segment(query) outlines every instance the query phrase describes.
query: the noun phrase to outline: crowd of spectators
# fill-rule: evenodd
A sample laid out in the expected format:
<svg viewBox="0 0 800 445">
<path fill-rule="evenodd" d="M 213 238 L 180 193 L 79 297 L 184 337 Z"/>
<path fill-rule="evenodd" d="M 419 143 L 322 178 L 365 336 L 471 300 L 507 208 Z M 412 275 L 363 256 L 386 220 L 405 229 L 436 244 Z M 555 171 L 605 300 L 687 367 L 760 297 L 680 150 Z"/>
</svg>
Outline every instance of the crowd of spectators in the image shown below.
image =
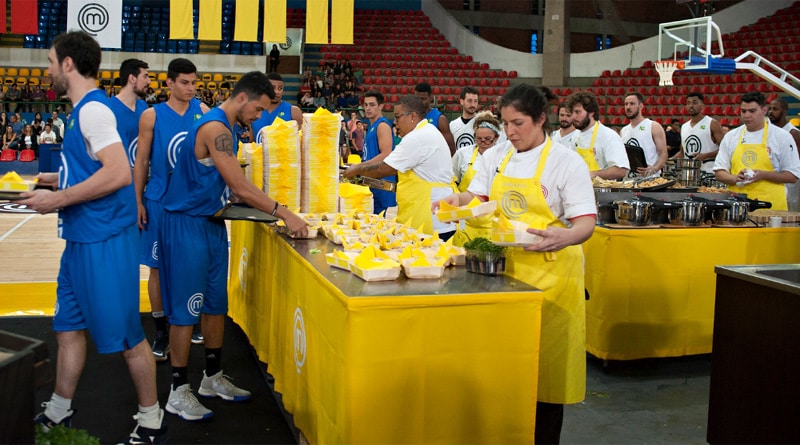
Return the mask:
<svg viewBox="0 0 800 445">
<path fill-rule="evenodd" d="M 13 113 L 22 112 L 26 113 L 35 112 L 43 112 L 47 113 L 60 108 L 64 108 L 65 99 L 57 97 L 54 89 L 49 84 L 46 89 L 39 85 L 24 84 L 24 85 L 11 84 L 7 86 L 0 86 L 0 112 L 9 112 Z"/>
<path fill-rule="evenodd" d="M 49 144 L 60 143 L 63 137 L 63 122 L 57 111 L 53 111 L 48 118 L 44 119 L 42 113 L 37 111 L 29 122 L 18 112 L 10 113 L 3 111 L 0 115 L 0 141 L 2 141 L 1 150 L 11 149 L 15 150 L 32 149 L 38 158 L 38 149 L 40 144 Z"/>
<path fill-rule="evenodd" d="M 349 60 L 344 59 L 331 64 L 321 61 L 318 69 L 314 71 L 307 65 L 304 70 L 297 99 L 298 104 L 304 112 L 312 112 L 321 107 L 333 112 L 359 107 L 363 101 L 363 91 L 359 83 L 359 79 L 356 75 Z"/>
</svg>

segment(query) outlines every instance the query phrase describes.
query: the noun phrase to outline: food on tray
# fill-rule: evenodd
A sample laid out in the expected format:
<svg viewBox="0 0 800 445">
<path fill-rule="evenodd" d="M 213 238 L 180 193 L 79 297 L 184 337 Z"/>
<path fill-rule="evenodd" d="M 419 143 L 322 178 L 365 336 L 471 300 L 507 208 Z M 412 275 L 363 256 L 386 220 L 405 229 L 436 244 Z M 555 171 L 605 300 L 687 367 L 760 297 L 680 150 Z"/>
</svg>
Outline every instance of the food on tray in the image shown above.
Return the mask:
<svg viewBox="0 0 800 445">
<path fill-rule="evenodd" d="M 594 187 L 605 188 L 633 188 L 633 181 L 624 181 L 607 180 L 596 176 L 592 181 Z"/>
<path fill-rule="evenodd" d="M 637 183 L 635 186 L 637 188 L 644 188 L 653 187 L 665 184 L 672 181 L 661 177 L 657 177 L 652 179 Z"/>
<path fill-rule="evenodd" d="M 727 189 L 719 187 L 714 187 L 700 186 L 697 191 L 700 193 L 727 193 L 728 191 Z"/>
<path fill-rule="evenodd" d="M 32 190 L 36 187 L 37 180 L 25 180 L 15 172 L 11 171 L 0 178 L 0 191 L 23 192 Z"/>
</svg>

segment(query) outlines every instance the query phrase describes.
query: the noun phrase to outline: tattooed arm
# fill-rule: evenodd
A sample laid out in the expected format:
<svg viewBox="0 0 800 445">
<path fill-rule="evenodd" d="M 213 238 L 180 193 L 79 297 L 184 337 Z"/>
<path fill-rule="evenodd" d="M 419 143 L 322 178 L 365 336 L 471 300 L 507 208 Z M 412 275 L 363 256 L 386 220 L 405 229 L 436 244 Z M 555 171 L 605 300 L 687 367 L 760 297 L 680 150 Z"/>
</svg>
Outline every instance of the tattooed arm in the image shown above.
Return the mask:
<svg viewBox="0 0 800 445">
<path fill-rule="evenodd" d="M 246 179 L 233 150 L 234 143 L 233 136 L 223 124 L 216 122 L 211 122 L 202 126 L 197 135 L 197 142 L 195 148 L 195 155 L 200 159 L 211 157 L 217 169 L 234 195 L 241 201 L 266 213 L 272 214 L 276 207 L 276 202 L 265 194 Z M 278 206 L 276 216 L 284 220 L 291 233 L 303 237 L 307 236 L 308 231 L 306 223 L 299 217 L 283 206 Z"/>
<path fill-rule="evenodd" d="M 397 174 L 397 170 L 391 167 L 387 164 L 381 161 L 381 162 L 372 164 L 368 163 L 356 164 L 349 167 L 341 174 L 346 177 L 365 176 L 375 178 L 381 178 L 383 177 Z"/>
</svg>

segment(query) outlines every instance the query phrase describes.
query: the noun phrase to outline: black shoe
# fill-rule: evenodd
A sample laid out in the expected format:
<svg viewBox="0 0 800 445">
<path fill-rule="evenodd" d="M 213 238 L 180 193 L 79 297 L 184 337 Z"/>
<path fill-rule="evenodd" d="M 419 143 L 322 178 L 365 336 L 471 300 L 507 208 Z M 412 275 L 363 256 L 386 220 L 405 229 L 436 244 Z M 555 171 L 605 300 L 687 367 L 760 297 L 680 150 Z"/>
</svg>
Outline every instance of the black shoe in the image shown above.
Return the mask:
<svg viewBox="0 0 800 445">
<path fill-rule="evenodd" d="M 191 337 L 191 343 L 194 344 L 204 344 L 204 337 L 200 330 L 198 329 L 196 324 Z"/>
<path fill-rule="evenodd" d="M 60 421 L 61 422 L 56 422 L 47 417 L 44 411 L 36 415 L 33 421 L 35 425 L 41 425 L 42 431 L 47 432 L 54 427 L 59 425 L 63 426 L 67 428 L 71 428 L 71 422 L 72 418 L 76 411 L 71 409 L 71 413 Z M 48 402 L 45 402 L 41 405 L 46 408 Z"/>
<path fill-rule="evenodd" d="M 133 445 L 150 444 L 166 444 L 168 439 L 167 428 L 163 421 L 160 429 L 151 429 L 143 427 L 138 424 L 128 438 L 123 444 Z"/>
<path fill-rule="evenodd" d="M 166 361 L 168 359 L 169 349 L 169 338 L 168 334 L 158 332 L 156 335 L 156 338 L 153 343 L 152 348 L 155 359 L 158 362 Z"/>
</svg>

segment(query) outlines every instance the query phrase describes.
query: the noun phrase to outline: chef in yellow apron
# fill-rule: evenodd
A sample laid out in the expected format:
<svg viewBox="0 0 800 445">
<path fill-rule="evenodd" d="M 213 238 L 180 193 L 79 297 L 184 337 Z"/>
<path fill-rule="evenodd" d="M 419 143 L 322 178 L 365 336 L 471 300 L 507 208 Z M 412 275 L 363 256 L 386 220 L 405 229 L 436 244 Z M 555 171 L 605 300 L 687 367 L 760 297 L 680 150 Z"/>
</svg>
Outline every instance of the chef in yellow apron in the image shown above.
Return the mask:
<svg viewBox="0 0 800 445">
<path fill-rule="evenodd" d="M 342 173 L 346 178 L 360 175 L 377 178 L 398 174 L 397 195 L 398 212 L 397 221 L 418 228 L 422 227 L 422 231 L 427 234 L 438 233 L 441 239 L 446 240 L 455 235 L 456 225 L 452 223 L 440 223 L 431 210 L 431 203 L 453 193 L 456 189 L 453 182 L 452 167 L 449 147 L 439 130 L 424 119 L 425 107 L 417 96 L 409 95 L 400 98 L 395 107 L 394 113 L 395 122 L 402 140 L 395 148 L 380 164 L 362 164 L 351 166 Z"/>
<path fill-rule="evenodd" d="M 510 247 L 507 252 L 506 273 L 543 291 L 543 300 L 535 439 L 536 443 L 555 443 L 559 441 L 564 404 L 580 403 L 584 398 L 586 382 L 584 272 L 581 244 L 591 236 L 597 218 L 593 190 L 587 166 L 575 152 L 560 144 L 553 144 L 544 131 L 546 101 L 540 90 L 533 86 L 522 84 L 514 87 L 502 97 L 500 105 L 506 134 L 509 141 L 494 148 L 482 158 L 476 175 L 467 191 L 443 199 L 451 205 L 463 205 L 475 197 L 494 200 L 507 218 L 528 223 L 528 232 L 541 236 L 541 241 L 525 247 Z"/>
<path fill-rule="evenodd" d="M 564 107 L 570 111 L 573 125 L 580 133 L 574 140 L 574 144 L 570 148 L 574 149 L 586 163 L 593 178 L 597 176 L 603 179 L 611 180 L 624 178 L 630 170 L 630 163 L 622 140 L 615 131 L 596 120 L 599 113 L 599 105 L 594 95 L 589 92 L 578 92 L 571 95 L 564 103 Z"/>
<path fill-rule="evenodd" d="M 476 143 L 475 147 L 465 147 L 460 149 L 453 158 L 453 168 L 457 178 L 461 180 L 458 183 L 458 190 L 462 192 L 466 191 L 476 173 L 476 161 L 489 149 L 494 146 L 500 136 L 500 123 L 491 112 L 482 112 L 476 116 L 473 126 Z M 491 215 L 465 220 L 453 237 L 453 245 L 462 246 L 470 240 L 479 237 L 489 238 L 491 229 Z M 462 164 L 467 160 L 466 166 Z"/>
<path fill-rule="evenodd" d="M 789 133 L 773 125 L 765 118 L 767 111 L 766 100 L 763 94 L 755 92 L 743 95 L 741 101 L 741 114 L 744 125 L 727 133 L 723 139 L 714 166 L 715 174 L 718 180 L 728 185 L 728 191 L 746 193 L 748 198 L 771 202 L 773 210 L 788 210 L 787 198 L 784 184 L 796 182 L 800 174 L 800 159 L 792 137 Z"/>
</svg>

